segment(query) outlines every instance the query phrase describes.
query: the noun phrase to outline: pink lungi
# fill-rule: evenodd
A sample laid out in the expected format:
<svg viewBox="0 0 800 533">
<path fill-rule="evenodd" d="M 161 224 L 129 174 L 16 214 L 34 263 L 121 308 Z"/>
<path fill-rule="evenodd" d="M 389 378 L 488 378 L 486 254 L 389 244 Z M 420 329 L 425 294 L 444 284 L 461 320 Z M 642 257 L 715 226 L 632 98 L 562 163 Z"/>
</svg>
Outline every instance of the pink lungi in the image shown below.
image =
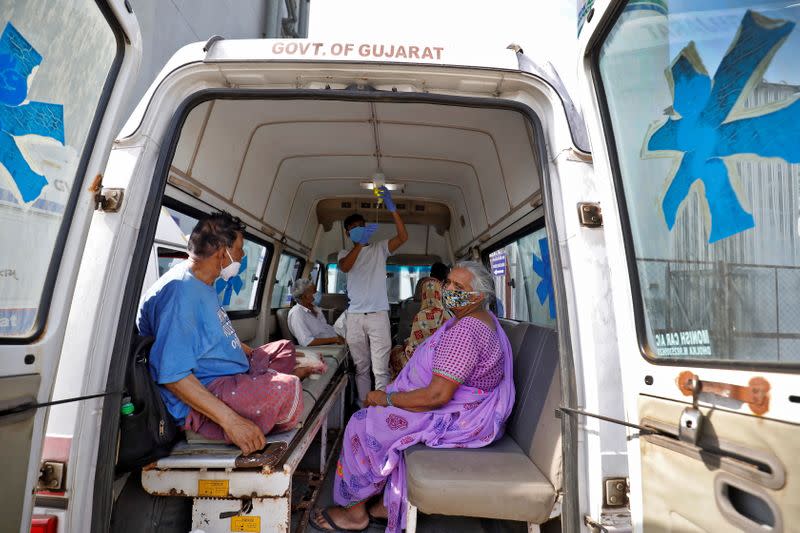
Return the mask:
<svg viewBox="0 0 800 533">
<path fill-rule="evenodd" d="M 296 351 L 291 341 L 283 340 L 264 345 L 254 350 L 250 358 L 250 370 L 246 373 L 221 377 L 214 380 L 207 387 L 209 391 L 240 415 L 254 422 L 267 434 L 274 429 L 277 433 L 295 428 L 303 410 L 302 386 L 298 377 L 291 374 L 296 364 Z M 230 441 L 220 426 L 201 413 L 191 409 L 183 427 L 194 431 L 209 439 Z"/>
</svg>

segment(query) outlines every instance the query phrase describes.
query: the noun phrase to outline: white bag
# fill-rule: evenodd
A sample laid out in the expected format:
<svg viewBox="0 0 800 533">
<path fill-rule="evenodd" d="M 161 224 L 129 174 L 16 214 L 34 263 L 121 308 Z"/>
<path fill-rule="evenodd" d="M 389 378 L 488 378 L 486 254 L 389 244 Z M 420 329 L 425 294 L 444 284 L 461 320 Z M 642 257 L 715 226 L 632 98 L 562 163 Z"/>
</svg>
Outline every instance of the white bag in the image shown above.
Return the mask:
<svg viewBox="0 0 800 533">
<path fill-rule="evenodd" d="M 346 338 L 346 312 L 343 312 L 335 322 L 333 326 L 336 333 L 343 338 Z"/>
</svg>

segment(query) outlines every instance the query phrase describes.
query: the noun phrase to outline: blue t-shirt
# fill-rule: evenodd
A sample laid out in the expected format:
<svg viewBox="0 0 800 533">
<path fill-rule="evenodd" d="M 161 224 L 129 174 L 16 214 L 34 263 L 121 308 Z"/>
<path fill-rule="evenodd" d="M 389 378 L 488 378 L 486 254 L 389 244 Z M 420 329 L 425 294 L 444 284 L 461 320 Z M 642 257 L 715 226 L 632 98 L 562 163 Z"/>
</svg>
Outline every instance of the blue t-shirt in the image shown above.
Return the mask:
<svg viewBox="0 0 800 533">
<path fill-rule="evenodd" d="M 188 261 L 177 265 L 164 274 L 146 293 L 140 306 L 137 321 L 140 334 L 155 337 L 155 341 L 151 349 L 149 362 L 151 374 L 159 385 L 176 382 L 193 373 L 205 387 L 218 377 L 248 372 L 249 364 L 238 337 L 225 311 L 220 305 L 215 289 L 196 278 L 191 272 Z M 161 394 L 169 411 L 181 426 L 191 409 L 161 385 Z"/>
</svg>

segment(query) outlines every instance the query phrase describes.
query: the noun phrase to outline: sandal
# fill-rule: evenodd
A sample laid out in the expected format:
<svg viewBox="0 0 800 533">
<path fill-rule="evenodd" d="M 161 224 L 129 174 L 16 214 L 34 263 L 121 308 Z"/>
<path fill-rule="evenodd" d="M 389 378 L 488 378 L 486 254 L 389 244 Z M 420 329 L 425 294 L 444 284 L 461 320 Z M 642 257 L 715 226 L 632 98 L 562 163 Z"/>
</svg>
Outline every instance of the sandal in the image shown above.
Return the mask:
<svg viewBox="0 0 800 533">
<path fill-rule="evenodd" d="M 309 519 L 309 524 L 314 530 L 323 532 L 358 533 L 364 532 L 369 528 L 369 524 L 363 528 L 359 529 L 349 529 L 343 528 L 337 525 L 330 516 L 327 509 L 320 509 L 319 512 L 316 516 L 312 515 Z M 333 529 L 328 529 L 321 526 L 317 523 L 315 518 L 321 515 Z"/>
</svg>

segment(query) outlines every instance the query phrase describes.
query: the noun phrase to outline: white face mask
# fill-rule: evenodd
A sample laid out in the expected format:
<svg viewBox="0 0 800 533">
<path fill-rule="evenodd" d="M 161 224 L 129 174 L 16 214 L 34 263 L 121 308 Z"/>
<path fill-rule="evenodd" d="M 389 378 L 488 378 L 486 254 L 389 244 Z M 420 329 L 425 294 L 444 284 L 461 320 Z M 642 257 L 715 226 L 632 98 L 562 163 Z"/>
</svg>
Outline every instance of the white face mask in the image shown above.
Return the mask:
<svg viewBox="0 0 800 533">
<path fill-rule="evenodd" d="M 220 277 L 225 281 L 227 281 L 231 278 L 235 276 L 239 273 L 240 266 L 240 262 L 236 261 L 233 261 L 232 257 L 230 253 L 226 247 L 226 252 L 231 262 L 229 265 L 223 268 L 220 273 Z"/>
</svg>

